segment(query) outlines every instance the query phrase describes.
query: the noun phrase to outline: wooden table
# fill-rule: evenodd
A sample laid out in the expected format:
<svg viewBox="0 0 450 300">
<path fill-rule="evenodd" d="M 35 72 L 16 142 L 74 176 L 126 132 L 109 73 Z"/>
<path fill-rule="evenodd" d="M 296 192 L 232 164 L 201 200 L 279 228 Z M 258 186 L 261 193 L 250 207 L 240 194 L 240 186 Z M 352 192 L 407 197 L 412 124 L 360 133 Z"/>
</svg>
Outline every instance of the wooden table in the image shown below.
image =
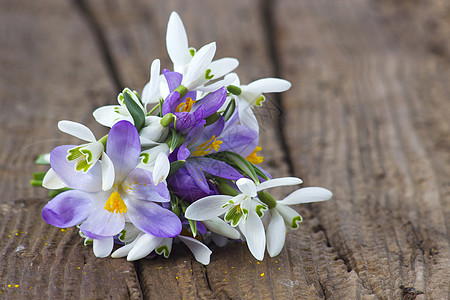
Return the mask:
<svg viewBox="0 0 450 300">
<path fill-rule="evenodd" d="M 450 3 L 446 1 L 334 0 L 249 0 L 185 1 L 51 0 L 29 1 L 0 0 L 0 139 L 0 298 L 68 298 L 196 299 L 200 298 L 271 299 L 445 299 L 450 297 Z M 285 247 L 279 256 L 257 263 L 244 244 L 233 244 L 225 248 L 215 248 L 209 265 L 204 267 L 183 247 L 173 252 L 169 260 L 161 257 L 131 263 L 123 259 L 96 259 L 90 247 L 84 247 L 76 229 L 62 230 L 48 225 L 41 219 L 40 211 L 49 198 L 43 189 L 29 187 L 32 171 L 46 171 L 33 163 L 36 157 L 58 145 L 77 141 L 57 130 L 57 120 L 65 119 L 85 123 L 100 137 L 106 130 L 94 122 L 91 112 L 99 106 L 115 103 L 117 93 L 125 86 L 140 91 L 148 79 L 150 62 L 161 57 L 163 66 L 171 68 L 165 49 L 166 24 L 171 10 L 178 11 L 184 22 L 192 45 L 198 47 L 215 40 L 218 46 L 217 57 L 231 56 L 240 59 L 238 71 L 244 83 L 263 77 L 282 77 L 292 82 L 294 87 L 280 96 L 272 95 L 259 113 L 265 167 L 275 176 L 295 175 L 302 178 L 307 186 L 323 186 L 335 192 L 330 202 L 297 207 L 305 219 L 300 229 L 289 233 Z"/>
</svg>

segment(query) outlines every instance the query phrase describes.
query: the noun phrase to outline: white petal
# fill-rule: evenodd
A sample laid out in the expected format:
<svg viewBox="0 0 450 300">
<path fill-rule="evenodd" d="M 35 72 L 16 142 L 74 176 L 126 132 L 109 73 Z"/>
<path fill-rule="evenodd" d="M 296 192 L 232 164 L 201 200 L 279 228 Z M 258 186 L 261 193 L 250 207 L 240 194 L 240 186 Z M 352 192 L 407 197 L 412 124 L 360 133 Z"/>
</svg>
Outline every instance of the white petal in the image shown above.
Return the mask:
<svg viewBox="0 0 450 300">
<path fill-rule="evenodd" d="M 199 241 L 193 238 L 179 235 L 179 237 L 182 242 L 190 249 L 194 256 L 196 260 L 204 265 L 208 265 L 210 262 L 210 256 L 212 252 L 208 247 Z"/>
<path fill-rule="evenodd" d="M 94 239 L 93 242 L 93 248 L 94 254 L 96 257 L 103 258 L 109 256 L 113 248 L 114 242 L 113 237 L 108 237 L 108 238 L 97 240 L 99 239 Z"/>
<path fill-rule="evenodd" d="M 102 189 L 103 191 L 107 191 L 112 188 L 113 184 L 114 184 L 115 174 L 114 167 L 112 162 L 108 155 L 105 153 L 103 153 L 101 162 L 102 168 Z"/>
<path fill-rule="evenodd" d="M 301 179 L 294 177 L 283 177 L 281 178 L 271 179 L 261 183 L 261 184 L 256 187 L 256 190 L 259 191 L 270 188 L 274 187 L 283 186 L 287 186 L 301 184 L 303 181 Z"/>
<path fill-rule="evenodd" d="M 222 87 L 230 85 L 233 79 L 234 78 L 224 78 L 223 80 L 219 80 L 211 84 L 209 84 L 205 86 L 201 86 L 196 89 L 199 91 L 201 91 L 205 93 L 204 95 L 205 97 L 207 93 L 216 91 L 217 90 Z"/>
<path fill-rule="evenodd" d="M 240 80 L 237 74 L 235 73 L 229 73 L 231 74 L 227 74 L 224 78 L 226 80 L 231 82 L 230 84 L 234 85 L 235 86 L 240 87 Z"/>
<path fill-rule="evenodd" d="M 152 175 L 153 175 L 153 181 L 154 185 L 157 185 L 162 182 L 165 181 L 169 173 L 170 169 L 170 163 L 167 154 L 164 152 L 160 152 L 156 159 L 155 164 Z"/>
<path fill-rule="evenodd" d="M 243 234 L 245 235 L 248 247 L 253 256 L 258 260 L 262 261 L 264 257 L 265 246 L 266 242 L 264 226 L 261 220 L 253 209 L 250 209 L 248 217 L 246 221 L 239 226 L 243 228 Z"/>
<path fill-rule="evenodd" d="M 157 142 L 163 142 L 166 138 L 169 132 L 169 128 L 168 127 L 164 127 L 160 124 L 161 118 L 156 116 L 147 116 L 145 119 L 145 127 L 139 132 L 140 136 L 151 140 Z"/>
<path fill-rule="evenodd" d="M 241 236 L 239 232 L 219 217 L 217 217 L 209 220 L 205 220 L 201 222 L 211 231 L 231 239 L 239 239 Z"/>
<path fill-rule="evenodd" d="M 148 234 L 145 234 L 138 238 L 136 243 L 129 253 L 127 257 L 128 262 L 129 261 L 133 261 L 138 260 L 147 256 L 148 255 L 158 246 L 162 239 L 161 237 L 156 237 L 152 235 Z"/>
<path fill-rule="evenodd" d="M 164 255 L 165 258 L 168 258 L 170 254 L 172 248 L 173 242 L 173 238 L 163 238 L 159 245 L 156 247 L 155 252 L 160 255 Z"/>
<path fill-rule="evenodd" d="M 188 219 L 202 221 L 211 219 L 220 215 L 227 211 L 227 209 L 221 207 L 226 203 L 234 197 L 224 195 L 211 195 L 213 196 L 208 196 L 200 199 L 194 202 L 186 209 L 185 216 Z"/>
<path fill-rule="evenodd" d="M 158 95 L 160 75 L 160 61 L 159 59 L 155 59 L 152 63 L 150 71 L 150 79 L 148 83 L 144 86 L 142 93 L 142 100 L 144 104 L 145 107 L 146 104 L 153 103 L 157 103 L 159 102 Z"/>
<path fill-rule="evenodd" d="M 286 205 L 291 205 L 303 203 L 307 203 L 325 201 L 331 199 L 332 195 L 332 192 L 324 188 L 318 187 L 306 187 L 295 191 L 289 195 L 284 199 L 277 202 Z"/>
<path fill-rule="evenodd" d="M 89 128 L 82 124 L 75 122 L 63 120 L 58 122 L 58 127 L 61 131 L 85 141 L 91 142 L 95 142 L 96 140 L 94 135 Z"/>
<path fill-rule="evenodd" d="M 119 120 L 123 119 L 125 116 L 116 112 L 117 105 L 111 105 L 109 106 L 104 106 L 96 109 L 93 113 L 95 120 L 99 123 L 104 126 L 111 127 Z"/>
<path fill-rule="evenodd" d="M 165 154 L 165 156 L 168 156 L 169 152 L 169 146 L 165 143 L 160 143 L 162 144 L 157 144 L 157 145 L 147 150 L 141 152 L 144 153 L 145 153 L 149 155 L 149 160 L 145 163 L 148 165 L 152 167 L 152 169 L 156 162 L 156 160 L 159 156 L 160 152 L 161 153 Z"/>
<path fill-rule="evenodd" d="M 184 26 L 180 17 L 176 12 L 172 12 L 170 16 L 167 29 L 166 40 L 166 45 L 169 56 L 172 61 L 175 65 L 183 65 L 188 64 L 191 58 L 191 55 L 188 48 L 188 40 L 186 32 Z"/>
<path fill-rule="evenodd" d="M 205 77 L 205 73 L 214 56 L 216 49 L 216 42 L 211 43 L 204 46 L 195 54 L 190 63 L 187 71 L 185 76 L 184 76 L 182 81 L 182 85 L 186 86 L 190 90 L 192 90 L 199 86 L 208 81 Z M 196 81 L 200 80 L 200 82 Z"/>
<path fill-rule="evenodd" d="M 236 184 L 240 191 L 244 194 L 251 197 L 256 197 L 257 193 L 256 187 L 254 182 L 252 180 L 245 178 L 241 178 L 236 181 Z"/>
<path fill-rule="evenodd" d="M 253 82 L 244 88 L 247 92 L 248 91 L 256 93 L 265 93 L 282 92 L 287 90 L 291 87 L 291 83 L 288 81 L 283 79 L 273 78 L 263 78 L 265 79 L 260 79 Z"/>
<path fill-rule="evenodd" d="M 238 67 L 239 63 L 238 59 L 232 58 L 222 58 L 211 62 L 211 64 L 207 67 L 212 70 L 211 71 L 211 75 L 215 76 L 212 79 L 214 80 L 226 75 Z"/>
<path fill-rule="evenodd" d="M 283 219 L 276 209 L 270 209 L 271 218 L 269 224 L 267 228 L 267 251 L 271 257 L 277 256 L 281 251 L 283 247 L 285 242 L 286 232 L 286 227 Z"/>
<path fill-rule="evenodd" d="M 53 170 L 53 169 L 50 168 L 47 172 L 43 179 L 42 185 L 44 188 L 51 189 L 60 189 L 66 187 L 67 187 L 64 183 Z"/>
<path fill-rule="evenodd" d="M 119 248 L 111 254 L 111 257 L 114 258 L 119 258 L 127 256 L 136 243 L 140 236 L 144 235 L 141 233 L 135 238 L 133 242 L 127 244 Z"/>
<path fill-rule="evenodd" d="M 153 147 L 159 145 L 160 143 L 149 139 L 144 137 L 140 136 L 141 147 Z"/>
<path fill-rule="evenodd" d="M 278 203 L 276 207 L 277 210 L 283 218 L 285 222 L 286 225 L 293 229 L 297 229 L 299 227 L 299 223 L 302 221 L 302 217 L 293 209 L 285 205 Z"/>
<path fill-rule="evenodd" d="M 258 133 L 259 133 L 259 125 L 255 115 L 252 109 L 251 105 L 250 105 L 243 99 L 239 97 L 238 109 L 240 122 L 241 124 L 254 130 Z"/>
</svg>

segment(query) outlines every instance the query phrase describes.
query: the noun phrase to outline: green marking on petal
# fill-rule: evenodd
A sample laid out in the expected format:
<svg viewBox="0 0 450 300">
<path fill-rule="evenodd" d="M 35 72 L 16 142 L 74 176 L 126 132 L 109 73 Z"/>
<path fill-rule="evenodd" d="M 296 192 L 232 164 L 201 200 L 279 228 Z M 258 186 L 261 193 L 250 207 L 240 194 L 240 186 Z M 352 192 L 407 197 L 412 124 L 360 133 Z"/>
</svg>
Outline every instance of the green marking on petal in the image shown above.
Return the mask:
<svg viewBox="0 0 450 300">
<path fill-rule="evenodd" d="M 87 149 L 80 149 L 80 151 L 84 156 L 85 154 L 85 158 L 88 164 L 92 164 L 92 160 L 93 156 L 91 151 Z"/>
<path fill-rule="evenodd" d="M 165 258 L 168 258 L 170 254 L 170 253 L 169 249 L 167 245 L 162 245 L 164 246 L 160 246 L 156 248 L 155 252 L 160 255 L 164 255 Z"/>
<path fill-rule="evenodd" d="M 196 50 L 194 48 L 190 48 L 189 50 L 189 54 L 190 53 L 192 57 L 196 54 Z"/>
<path fill-rule="evenodd" d="M 242 89 L 240 87 L 233 85 L 229 85 L 228 87 L 227 85 L 227 90 L 232 94 L 236 95 L 240 95 L 242 93 Z"/>
<path fill-rule="evenodd" d="M 299 216 L 294 217 L 292 220 L 291 227 L 294 229 L 298 229 L 299 227 L 299 223 L 303 222 L 302 221 L 302 217 L 298 215 Z"/>
<path fill-rule="evenodd" d="M 77 162 L 75 167 L 76 171 L 83 171 L 84 173 L 88 171 L 91 165 L 90 163 L 89 165 L 87 161 L 83 159 L 84 160 L 81 160 Z"/>
<path fill-rule="evenodd" d="M 207 69 L 205 73 L 205 79 L 210 80 L 215 76 L 212 74 L 211 73 L 211 69 Z"/>
<path fill-rule="evenodd" d="M 124 228 L 120 233 L 118 237 L 121 242 L 122 240 L 122 243 L 125 239 L 126 235 L 126 231 Z"/>
<path fill-rule="evenodd" d="M 93 244 L 93 240 L 89 238 L 86 238 L 84 241 L 84 246 L 87 246 Z"/>
<path fill-rule="evenodd" d="M 240 205 L 235 205 L 237 206 L 234 206 L 229 210 L 225 216 L 225 221 L 230 222 L 233 227 L 237 226 L 239 223 L 244 214 L 240 207 Z M 248 210 L 247 213 L 248 215 Z"/>
<path fill-rule="evenodd" d="M 268 210 L 266 209 L 268 208 L 264 205 L 257 205 L 255 209 L 256 212 L 260 218 L 262 218 L 264 214 L 264 211 Z"/>
<path fill-rule="evenodd" d="M 257 106 L 261 106 L 264 101 L 265 101 L 265 97 L 263 96 L 261 96 L 257 98 L 255 102 L 256 107 Z"/>
<path fill-rule="evenodd" d="M 72 161 L 82 156 L 83 155 L 80 150 L 82 146 L 79 146 L 68 150 L 68 156 L 67 154 L 66 158 L 68 161 Z"/>
<path fill-rule="evenodd" d="M 141 153 L 140 156 L 141 162 L 145 164 L 148 164 L 150 157 L 150 155 L 149 154 L 144 152 L 145 153 Z"/>
</svg>

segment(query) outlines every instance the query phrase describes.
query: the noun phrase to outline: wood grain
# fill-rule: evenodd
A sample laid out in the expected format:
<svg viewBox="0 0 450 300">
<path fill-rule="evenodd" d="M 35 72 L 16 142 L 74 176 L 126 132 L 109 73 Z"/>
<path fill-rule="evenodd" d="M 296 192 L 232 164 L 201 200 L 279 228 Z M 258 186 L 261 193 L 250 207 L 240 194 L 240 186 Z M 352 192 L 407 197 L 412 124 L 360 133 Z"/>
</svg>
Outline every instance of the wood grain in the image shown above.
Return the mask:
<svg viewBox="0 0 450 300">
<path fill-rule="evenodd" d="M 450 192 L 450 162 L 449 39 L 449 5 L 442 1 L 394 1 L 390 0 L 298 1 L 291 0 L 277 1 L 143 1 L 96 0 L 23 2 L 0 0 L 0 66 L 0 89 L 2 93 L 0 167 L 0 298 L 61 298 L 266 299 L 445 299 L 450 297 L 450 248 L 449 244 Z M 301 177 L 308 186 L 323 186 L 333 190 L 335 197 L 327 203 L 298 206 L 304 220 L 300 229 L 289 233 L 285 247 L 278 257 L 256 262 L 244 244 L 236 243 L 223 248 L 214 247 L 210 265 L 205 267 L 196 262 L 186 247 L 180 245 L 167 260 L 160 257 L 130 263 L 122 259 L 96 259 L 90 247 L 84 247 L 75 228 L 64 231 L 46 224 L 40 217 L 40 211 L 48 198 L 45 191 L 27 186 L 31 173 L 40 169 L 32 164 L 36 156 L 60 144 L 78 142 L 57 131 L 57 120 L 66 119 L 85 123 L 100 137 L 106 131 L 93 120 L 91 113 L 98 106 L 114 103 L 117 92 L 125 86 L 140 91 L 148 79 L 151 60 L 161 57 L 163 66 L 171 68 L 165 49 L 166 24 L 172 9 L 179 12 L 187 28 L 190 44 L 196 48 L 215 40 L 218 46 L 217 57 L 237 57 L 241 62 L 237 71 L 244 83 L 263 77 L 279 76 L 293 82 L 292 89 L 281 96 L 271 95 L 259 114 L 265 168 L 276 177 L 292 175 Z M 276 197 L 283 197 L 289 190 L 277 190 Z"/>
</svg>

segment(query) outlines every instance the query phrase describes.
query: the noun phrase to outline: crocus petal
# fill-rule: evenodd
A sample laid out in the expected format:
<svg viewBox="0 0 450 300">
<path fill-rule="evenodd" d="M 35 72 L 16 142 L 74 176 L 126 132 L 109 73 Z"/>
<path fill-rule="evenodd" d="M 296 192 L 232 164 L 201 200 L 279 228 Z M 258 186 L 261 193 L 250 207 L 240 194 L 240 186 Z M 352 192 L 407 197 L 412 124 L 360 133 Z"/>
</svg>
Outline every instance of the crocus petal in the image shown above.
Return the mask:
<svg viewBox="0 0 450 300">
<path fill-rule="evenodd" d="M 182 242 L 190 249 L 194 256 L 196 260 L 204 265 L 208 265 L 210 262 L 210 256 L 212 252 L 208 247 L 199 241 L 193 238 L 179 235 L 179 237 Z"/>
<path fill-rule="evenodd" d="M 152 63 L 150 71 L 150 79 L 148 83 L 144 86 L 142 93 L 142 100 L 144 104 L 144 106 L 147 104 L 153 103 L 157 103 L 159 101 L 158 96 L 158 91 L 160 80 L 160 75 L 159 77 L 160 69 L 160 61 L 159 59 L 155 59 Z"/>
<path fill-rule="evenodd" d="M 120 121 L 112 127 L 109 133 L 107 143 L 107 153 L 113 163 L 115 171 L 115 183 L 121 183 L 136 166 L 139 162 L 139 156 L 141 151 L 141 147 L 138 133 L 135 127 L 129 121 Z"/>
<path fill-rule="evenodd" d="M 209 220 L 223 214 L 227 211 L 227 208 L 221 207 L 234 197 L 223 195 L 211 195 L 213 196 L 208 196 L 198 200 L 193 203 L 186 209 L 185 216 L 188 219 L 202 221 Z"/>
<path fill-rule="evenodd" d="M 67 187 L 64 183 L 58 176 L 54 171 L 52 168 L 50 168 L 45 175 L 43 179 L 42 185 L 44 188 L 51 189 L 58 189 L 62 188 Z"/>
<path fill-rule="evenodd" d="M 136 243 L 127 256 L 127 260 L 129 261 L 133 261 L 138 260 L 147 256 L 148 255 L 158 246 L 162 239 L 161 237 L 157 237 L 149 234 L 145 234 L 138 238 Z"/>
<path fill-rule="evenodd" d="M 241 235 L 240 235 L 239 231 L 234 228 L 227 223 L 219 217 L 216 217 L 209 220 L 205 220 L 201 222 L 211 231 L 231 239 L 239 239 Z"/>
<path fill-rule="evenodd" d="M 102 153 L 102 159 L 101 163 L 102 167 L 102 187 L 103 191 L 107 191 L 112 188 L 112 187 L 114 183 L 115 175 L 113 163 L 106 153 Z"/>
<path fill-rule="evenodd" d="M 198 167 L 195 163 L 191 163 L 187 161 L 185 164 L 186 169 L 187 169 L 189 174 L 200 189 L 202 189 L 207 194 L 210 190 L 206 178 L 201 168 Z"/>
<path fill-rule="evenodd" d="M 111 252 L 113 248 L 114 242 L 114 241 L 113 237 L 108 237 L 104 239 L 94 239 L 93 242 L 93 251 L 95 256 L 101 258 L 108 257 Z"/>
<path fill-rule="evenodd" d="M 237 179 L 236 184 L 237 186 L 242 193 L 248 196 L 252 197 L 256 197 L 257 193 L 256 189 L 255 184 L 252 180 L 246 178 L 242 178 L 238 180 Z"/>
<path fill-rule="evenodd" d="M 161 206 L 149 201 L 145 201 L 133 199 L 129 199 L 127 202 L 127 206 L 128 210 L 127 214 L 131 222 L 140 230 L 152 235 L 162 237 L 173 237 L 178 235 L 181 231 L 182 226 L 179 217 L 169 210 L 161 207 Z"/>
<path fill-rule="evenodd" d="M 94 208 L 92 203 L 90 194 L 83 192 L 74 190 L 70 190 L 59 194 L 44 206 L 42 213 L 42 217 L 47 223 L 57 227 L 64 228 L 77 225 L 86 220 Z"/>
<path fill-rule="evenodd" d="M 243 229 L 242 231 L 246 239 L 248 247 L 253 256 L 257 259 L 261 261 L 263 260 L 265 248 L 266 240 L 264 228 L 262 221 L 254 210 L 255 209 L 250 209 L 249 212 L 248 217 L 246 221 L 240 223 L 239 227 Z"/>
<path fill-rule="evenodd" d="M 190 152 L 186 146 L 184 145 L 186 144 L 182 144 L 178 150 L 177 156 L 177 160 L 185 160 L 189 157 L 190 153 Z"/>
<path fill-rule="evenodd" d="M 212 175 L 228 179 L 236 180 L 244 176 L 241 174 L 232 167 L 225 163 L 211 158 L 203 157 L 196 157 L 189 160 L 189 165 L 193 164 L 197 166 L 197 168 Z"/>
<path fill-rule="evenodd" d="M 331 199 L 332 195 L 332 192 L 324 188 L 318 187 L 306 187 L 295 191 L 289 195 L 284 199 L 277 202 L 286 205 L 291 205 L 303 203 L 307 203 L 325 201 Z"/>
<path fill-rule="evenodd" d="M 196 81 L 200 78 L 205 78 L 205 73 L 207 69 L 213 58 L 216 51 L 216 42 L 211 43 L 206 45 L 199 49 L 193 57 L 190 63 L 186 73 L 183 79 L 182 84 L 189 90 L 193 90 L 197 86 L 199 86 L 206 82 L 208 81 L 206 80 L 199 82 Z"/>
<path fill-rule="evenodd" d="M 216 91 L 209 94 L 194 104 L 194 108 L 199 107 L 204 107 L 205 110 L 204 115 L 206 117 L 211 115 L 216 112 L 222 106 L 226 99 L 227 95 L 227 91 L 225 87 L 222 87 Z"/>
<path fill-rule="evenodd" d="M 112 258 L 119 258 L 127 256 L 128 254 L 134 246 L 139 238 L 139 237 L 143 235 L 143 233 L 141 233 L 135 238 L 133 242 L 129 243 L 113 252 L 111 255 Z"/>
<path fill-rule="evenodd" d="M 99 163 L 95 164 L 90 170 L 85 173 L 83 172 L 77 172 L 74 167 L 75 163 L 66 160 L 68 150 L 77 147 L 74 145 L 63 145 L 52 150 L 50 158 L 50 163 L 53 170 L 68 187 L 78 190 L 88 192 L 97 192 L 102 190 L 102 171 Z"/>
<path fill-rule="evenodd" d="M 188 45 L 188 40 L 186 32 L 181 19 L 176 12 L 172 12 L 170 16 L 167 28 L 166 41 L 166 45 L 169 56 L 173 63 L 177 66 L 182 66 L 186 64 L 191 60 L 191 56 L 189 52 Z"/>
<path fill-rule="evenodd" d="M 271 218 L 266 232 L 267 238 L 267 251 L 271 257 L 277 256 L 281 251 L 283 247 L 285 242 L 286 232 L 286 227 L 283 219 L 276 209 L 270 209 Z"/>
<path fill-rule="evenodd" d="M 245 87 L 245 90 L 252 92 L 259 93 L 264 93 L 283 92 L 287 90 L 291 87 L 291 83 L 288 81 L 283 79 L 275 78 L 264 78 L 255 81 L 249 84 L 249 85 Z"/>
<path fill-rule="evenodd" d="M 91 142 L 95 142 L 96 141 L 95 137 L 89 128 L 82 124 L 75 122 L 63 120 L 58 122 L 58 127 L 61 131 L 85 141 Z"/>
<path fill-rule="evenodd" d="M 162 183 L 158 184 L 155 186 L 152 179 L 152 173 L 146 170 L 137 168 L 132 171 L 122 185 L 122 189 L 129 195 L 133 198 L 141 200 L 159 202 L 170 202 L 170 195 L 168 190 L 166 186 Z"/>
<path fill-rule="evenodd" d="M 285 205 L 277 203 L 276 208 L 275 206 L 276 209 L 284 219 L 286 226 L 288 226 L 293 229 L 297 229 L 299 227 L 299 223 L 302 222 L 302 217 L 293 209 Z"/>
<path fill-rule="evenodd" d="M 301 179 L 294 177 L 283 177 L 281 178 L 277 178 L 268 180 L 262 183 L 256 187 L 256 190 L 259 191 L 270 188 L 274 187 L 283 186 L 287 186 L 301 184 L 303 181 Z"/>
<path fill-rule="evenodd" d="M 121 232 L 124 228 L 125 222 L 124 214 L 112 213 L 108 211 L 101 207 L 94 209 L 85 222 L 81 223 L 80 230 L 83 231 L 87 231 L 96 235 L 107 237 L 109 236 L 113 236 Z"/>
<path fill-rule="evenodd" d="M 169 173 L 170 169 L 170 163 L 167 154 L 163 152 L 161 152 L 156 159 L 153 174 L 153 179 L 154 185 L 157 185 L 162 182 L 166 179 Z"/>
<path fill-rule="evenodd" d="M 176 88 L 181 85 L 182 81 L 183 75 L 177 72 L 164 72 L 164 77 L 170 92 L 171 93 L 173 93 Z M 180 100 L 180 95 L 177 91 L 177 95 L 173 96 L 174 97 L 178 100 Z M 168 101 L 168 97 L 166 97 L 164 102 Z M 164 110 L 163 113 L 164 114 L 165 114 Z"/>
</svg>

